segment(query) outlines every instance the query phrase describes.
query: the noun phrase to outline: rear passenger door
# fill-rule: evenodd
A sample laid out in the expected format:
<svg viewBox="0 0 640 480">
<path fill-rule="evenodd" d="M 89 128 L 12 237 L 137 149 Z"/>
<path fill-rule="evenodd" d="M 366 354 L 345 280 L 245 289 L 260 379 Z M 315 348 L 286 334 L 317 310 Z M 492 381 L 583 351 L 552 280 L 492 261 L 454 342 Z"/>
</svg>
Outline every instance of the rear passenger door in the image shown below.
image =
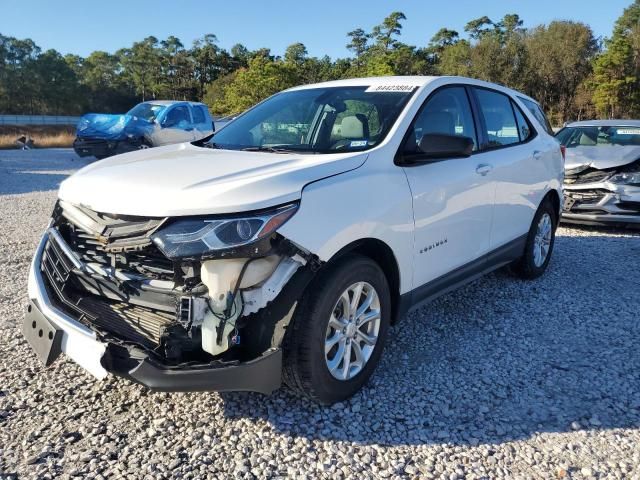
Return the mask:
<svg viewBox="0 0 640 480">
<path fill-rule="evenodd" d="M 191 105 L 192 114 L 193 118 L 194 130 L 194 136 L 196 141 L 207 136 L 213 133 L 213 127 L 212 120 L 208 113 L 205 106 L 201 105 Z"/>
<path fill-rule="evenodd" d="M 528 233 L 535 212 L 546 191 L 550 175 L 546 165 L 546 157 L 550 154 L 548 148 L 522 112 L 520 108 L 507 94 L 487 88 L 474 87 L 473 91 L 481 118 L 482 152 L 477 157 L 491 167 L 490 175 L 495 185 L 495 205 L 490 240 L 491 251 Z"/>
</svg>

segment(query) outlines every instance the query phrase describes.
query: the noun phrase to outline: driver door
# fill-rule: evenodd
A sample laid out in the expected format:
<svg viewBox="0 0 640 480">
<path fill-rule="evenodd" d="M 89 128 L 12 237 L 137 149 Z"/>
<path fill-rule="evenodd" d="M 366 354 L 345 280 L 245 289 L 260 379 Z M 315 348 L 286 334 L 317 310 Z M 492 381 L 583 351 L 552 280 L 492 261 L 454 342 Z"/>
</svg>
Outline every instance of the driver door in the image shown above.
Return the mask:
<svg viewBox="0 0 640 480">
<path fill-rule="evenodd" d="M 414 235 L 414 288 L 418 288 L 483 256 L 489 250 L 491 226 L 495 192 L 492 175 L 486 166 L 480 164 L 475 154 L 465 158 L 440 158 L 403 166 L 412 192 L 415 230 Z M 478 147 L 476 127 L 467 90 L 463 85 L 440 88 L 430 95 L 414 120 L 403 148 L 406 153 L 415 153 L 422 135 L 429 134 L 459 135 L 472 138 L 475 152 Z"/>
<path fill-rule="evenodd" d="M 161 123 L 161 128 L 157 140 L 158 145 L 165 145 L 186 142 L 195 140 L 195 132 L 190 112 L 188 106 L 183 104 L 181 104 L 170 107 Z"/>
</svg>

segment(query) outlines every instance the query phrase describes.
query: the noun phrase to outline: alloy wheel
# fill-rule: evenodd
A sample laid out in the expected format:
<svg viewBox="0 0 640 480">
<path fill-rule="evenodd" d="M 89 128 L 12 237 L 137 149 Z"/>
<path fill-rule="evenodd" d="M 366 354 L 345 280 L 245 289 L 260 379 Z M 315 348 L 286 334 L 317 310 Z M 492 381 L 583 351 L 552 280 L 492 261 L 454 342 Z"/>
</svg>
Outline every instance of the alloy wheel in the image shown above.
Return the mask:
<svg viewBox="0 0 640 480">
<path fill-rule="evenodd" d="M 549 253 L 553 231 L 553 224 L 550 216 L 548 213 L 544 213 L 538 222 L 537 229 L 533 244 L 533 257 L 536 267 L 541 267 L 546 260 Z"/>
<path fill-rule="evenodd" d="M 335 378 L 343 381 L 352 379 L 361 372 L 372 355 L 379 337 L 381 318 L 380 300 L 378 294 L 373 286 L 366 282 L 357 282 L 348 287 L 340 296 L 333 309 L 327 327 L 325 339 L 325 361 L 331 375 Z"/>
</svg>

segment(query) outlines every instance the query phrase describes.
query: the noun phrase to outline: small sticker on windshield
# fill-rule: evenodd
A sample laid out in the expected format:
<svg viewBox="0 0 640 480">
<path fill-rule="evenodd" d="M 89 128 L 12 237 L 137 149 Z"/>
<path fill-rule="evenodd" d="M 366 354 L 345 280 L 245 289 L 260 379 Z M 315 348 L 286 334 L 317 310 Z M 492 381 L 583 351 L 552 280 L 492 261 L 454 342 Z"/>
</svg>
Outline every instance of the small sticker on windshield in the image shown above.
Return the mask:
<svg viewBox="0 0 640 480">
<path fill-rule="evenodd" d="M 640 129 L 618 129 L 617 132 L 618 135 L 640 135 Z"/>
<path fill-rule="evenodd" d="M 414 90 L 417 86 L 406 84 L 384 84 L 380 85 L 370 86 L 364 92 L 410 92 Z"/>
<path fill-rule="evenodd" d="M 351 141 L 350 143 L 350 147 L 363 147 L 368 145 L 368 141 L 366 140 L 359 140 L 355 141 Z"/>
</svg>

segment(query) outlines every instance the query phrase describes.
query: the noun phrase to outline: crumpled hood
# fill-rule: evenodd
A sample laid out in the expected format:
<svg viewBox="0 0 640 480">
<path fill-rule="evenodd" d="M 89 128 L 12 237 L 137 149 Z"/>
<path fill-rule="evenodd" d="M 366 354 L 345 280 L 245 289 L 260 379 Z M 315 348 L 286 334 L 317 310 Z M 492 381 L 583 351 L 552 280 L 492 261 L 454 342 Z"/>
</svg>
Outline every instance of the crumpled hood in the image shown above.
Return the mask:
<svg viewBox="0 0 640 480">
<path fill-rule="evenodd" d="M 95 211 L 114 214 L 156 217 L 227 213 L 235 213 L 265 208 L 300 199 L 302 190 L 308 183 L 360 167 L 368 157 L 366 151 L 336 154 L 284 154 L 235 151 L 204 148 L 185 143 L 170 146 L 141 150 L 109 158 L 85 167 L 61 183 L 59 198 L 75 205 L 82 205 Z"/>
<path fill-rule="evenodd" d="M 92 114 L 85 114 L 80 120 L 76 129 L 76 136 L 86 138 L 96 138 L 108 140 L 120 140 L 126 138 L 129 134 L 139 138 L 152 131 L 154 127 L 153 123 L 139 117 L 126 114 L 119 115 L 109 114 Z"/>
<path fill-rule="evenodd" d="M 608 146 L 602 145 L 600 146 L 581 146 L 566 149 L 565 158 L 565 169 L 572 169 L 583 166 L 598 169 L 606 169 L 626 165 L 640 158 L 640 146 L 630 146 L 612 145 Z"/>
</svg>

